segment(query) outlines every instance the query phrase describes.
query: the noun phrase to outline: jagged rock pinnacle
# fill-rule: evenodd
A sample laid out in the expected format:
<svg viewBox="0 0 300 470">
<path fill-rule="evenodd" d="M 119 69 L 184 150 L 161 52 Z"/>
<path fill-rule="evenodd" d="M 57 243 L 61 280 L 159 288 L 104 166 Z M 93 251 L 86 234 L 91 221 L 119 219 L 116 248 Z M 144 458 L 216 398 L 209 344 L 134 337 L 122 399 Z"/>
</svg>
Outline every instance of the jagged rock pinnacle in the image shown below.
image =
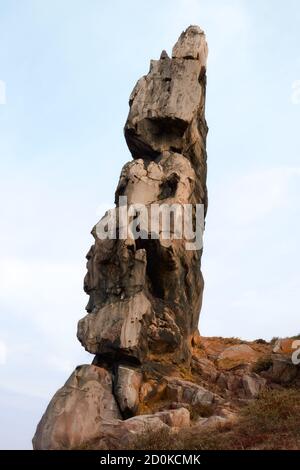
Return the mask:
<svg viewBox="0 0 300 470">
<path fill-rule="evenodd" d="M 190 364 L 192 341 L 198 333 L 198 324 L 203 292 L 203 280 L 200 268 L 202 249 L 186 250 L 186 238 L 177 239 L 174 235 L 169 241 L 164 238 L 164 233 L 160 222 L 154 239 L 149 231 L 142 237 L 134 239 L 104 239 L 98 236 L 97 227 L 92 231 L 95 241 L 87 256 L 87 272 L 84 283 L 85 292 L 89 295 L 87 314 L 78 324 L 78 338 L 86 350 L 95 355 L 92 366 L 77 368 L 64 387 L 55 395 L 39 425 L 34 440 L 34 447 L 40 449 L 77 448 L 96 438 L 100 441 L 116 446 L 119 435 L 143 428 L 144 421 L 137 416 L 126 421 L 120 420 L 119 409 L 123 418 L 138 414 L 140 403 L 146 396 L 147 370 L 160 370 L 163 376 L 166 372 L 161 365 Z M 164 50 L 159 60 L 152 60 L 149 73 L 138 81 L 130 96 L 128 117 L 124 128 L 125 138 L 133 159 L 123 167 L 116 193 L 116 206 L 119 210 L 119 198 L 127 196 L 127 205 L 138 203 L 149 209 L 151 205 L 191 205 L 202 204 L 207 210 L 206 167 L 206 141 L 205 100 L 207 47 L 204 33 L 198 26 L 190 26 L 180 37 L 173 49 L 171 59 Z M 188 424 L 187 411 L 174 410 L 155 417 L 158 428 L 165 422 Z M 211 401 L 214 396 L 192 387 L 192 396 L 204 396 Z M 115 441 L 112 436 L 111 425 L 114 430 Z M 192 217 L 195 223 L 194 211 Z"/>
</svg>

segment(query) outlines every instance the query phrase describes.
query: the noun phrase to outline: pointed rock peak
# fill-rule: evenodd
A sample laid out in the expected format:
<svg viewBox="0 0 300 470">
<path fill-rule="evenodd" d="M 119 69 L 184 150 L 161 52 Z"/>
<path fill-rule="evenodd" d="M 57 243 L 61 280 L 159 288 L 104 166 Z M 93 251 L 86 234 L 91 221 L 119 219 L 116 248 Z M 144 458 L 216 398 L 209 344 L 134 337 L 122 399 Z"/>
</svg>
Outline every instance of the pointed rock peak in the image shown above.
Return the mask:
<svg viewBox="0 0 300 470">
<path fill-rule="evenodd" d="M 203 30 L 197 25 L 191 25 L 181 34 L 184 35 L 190 35 L 205 34 Z"/>
<path fill-rule="evenodd" d="M 163 50 L 160 56 L 160 60 L 165 59 L 169 59 L 169 57 L 166 51 L 164 50 Z"/>
<path fill-rule="evenodd" d="M 192 59 L 199 60 L 205 67 L 207 58 L 208 50 L 204 31 L 200 27 L 191 25 L 187 28 L 180 36 L 178 40 L 174 46 L 172 52 L 172 58 Z"/>
</svg>

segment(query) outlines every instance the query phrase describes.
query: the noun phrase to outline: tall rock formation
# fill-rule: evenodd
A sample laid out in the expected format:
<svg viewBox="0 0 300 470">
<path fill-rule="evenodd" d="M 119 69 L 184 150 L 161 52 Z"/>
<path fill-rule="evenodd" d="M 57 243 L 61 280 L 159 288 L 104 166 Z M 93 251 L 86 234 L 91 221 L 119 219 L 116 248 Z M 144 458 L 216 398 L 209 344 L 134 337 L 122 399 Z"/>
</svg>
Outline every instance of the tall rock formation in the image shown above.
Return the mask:
<svg viewBox="0 0 300 470">
<path fill-rule="evenodd" d="M 166 237 L 162 216 L 153 230 L 149 215 L 154 205 L 158 211 L 174 204 L 182 206 L 189 204 L 191 208 L 190 215 L 195 229 L 198 204 L 207 211 L 206 166 L 206 141 L 205 100 L 207 45 L 203 31 L 198 26 L 190 26 L 180 37 L 173 49 L 171 58 L 164 50 L 159 60 L 152 60 L 149 73 L 138 81 L 128 100 L 130 108 L 124 131 L 126 142 L 134 159 L 123 167 L 116 193 L 117 222 L 115 239 L 99 236 L 99 223 L 93 230 L 94 243 L 87 256 L 87 272 L 84 282 L 84 288 L 89 297 L 86 316 L 78 323 L 78 339 L 87 351 L 95 355 L 92 366 L 79 366 L 66 383 L 54 396 L 38 426 L 33 442 L 36 449 L 64 449 L 87 448 L 93 444 L 97 448 L 118 448 L 120 435 L 124 446 L 129 445 L 132 432 L 139 432 L 149 422 L 153 427 L 188 425 L 189 417 L 186 409 L 163 411 L 150 416 L 141 415 L 143 400 L 150 396 L 153 382 L 162 383 L 162 377 L 169 374 L 181 363 L 189 368 L 192 344 L 198 334 L 198 323 L 203 291 L 203 279 L 200 269 L 202 249 L 186 249 L 192 238 L 185 233 L 181 238 L 176 236 L 177 214 L 171 223 L 170 236 Z M 135 232 L 121 237 L 122 228 L 121 213 L 133 204 L 141 204 L 147 211 L 143 217 L 137 208 L 126 216 L 126 223 L 130 223 Z M 213 402 L 213 394 L 205 395 L 204 391 L 193 389 L 191 396 L 205 397 Z M 109 217 L 107 213 L 100 225 L 104 227 Z"/>
</svg>

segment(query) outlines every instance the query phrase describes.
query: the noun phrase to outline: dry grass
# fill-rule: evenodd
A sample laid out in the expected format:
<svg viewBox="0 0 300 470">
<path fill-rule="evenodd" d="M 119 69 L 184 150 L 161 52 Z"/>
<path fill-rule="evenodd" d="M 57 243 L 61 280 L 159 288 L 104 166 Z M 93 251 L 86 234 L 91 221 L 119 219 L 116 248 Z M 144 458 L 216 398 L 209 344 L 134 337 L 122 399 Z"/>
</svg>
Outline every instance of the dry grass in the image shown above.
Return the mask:
<svg viewBox="0 0 300 470">
<path fill-rule="evenodd" d="M 140 437 L 133 449 L 154 450 L 174 450 L 178 449 L 195 450 L 241 450 L 264 449 L 268 450 L 285 449 L 300 449 L 300 391 L 295 389 L 264 391 L 258 399 L 252 402 L 242 410 L 239 420 L 234 424 L 220 426 L 213 429 L 199 431 L 192 429 L 181 430 L 178 434 L 171 433 L 166 430 L 157 434 L 148 432 Z"/>
<path fill-rule="evenodd" d="M 268 370 L 272 365 L 273 363 L 271 355 L 267 355 L 261 357 L 253 364 L 252 369 L 253 372 L 258 373 Z"/>
<path fill-rule="evenodd" d="M 228 338 L 220 338 L 225 345 L 236 345 L 244 343 L 240 338 L 236 337 L 230 337 Z"/>
<path fill-rule="evenodd" d="M 194 421 L 198 419 L 200 417 L 209 417 L 213 415 L 214 413 L 214 405 L 206 405 L 199 404 L 195 405 L 189 405 L 188 410 L 189 408 L 190 416 L 191 420 Z"/>
</svg>

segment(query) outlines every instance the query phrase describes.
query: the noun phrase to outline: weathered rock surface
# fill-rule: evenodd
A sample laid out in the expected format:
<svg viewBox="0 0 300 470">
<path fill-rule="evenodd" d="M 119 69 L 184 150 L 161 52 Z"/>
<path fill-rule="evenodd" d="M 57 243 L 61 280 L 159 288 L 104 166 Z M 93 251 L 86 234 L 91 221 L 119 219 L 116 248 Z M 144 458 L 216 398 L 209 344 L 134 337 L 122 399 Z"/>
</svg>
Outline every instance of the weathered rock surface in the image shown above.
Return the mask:
<svg viewBox="0 0 300 470">
<path fill-rule="evenodd" d="M 191 382 L 182 380 L 177 378 L 168 378 L 167 381 L 166 395 L 168 399 L 175 402 L 179 402 L 188 403 L 194 405 L 211 405 L 214 400 L 214 394 L 208 390 L 203 387 Z"/>
<path fill-rule="evenodd" d="M 180 37 L 173 49 L 171 59 L 164 50 L 159 60 L 152 60 L 149 73 L 138 81 L 129 98 L 129 114 L 124 128 L 125 140 L 134 159 L 123 167 L 115 195 L 116 210 L 108 211 L 92 231 L 94 243 L 87 255 L 87 272 L 84 282 L 84 290 L 89 296 L 86 316 L 79 321 L 77 337 L 86 350 L 96 355 L 91 366 L 77 368 L 65 385 L 55 394 L 38 426 L 33 442 L 36 449 L 69 449 L 90 447 L 105 448 L 118 448 L 129 444 L 131 438 L 148 426 L 153 430 L 165 426 L 175 428 L 189 425 L 189 412 L 185 407 L 134 417 L 145 404 L 148 395 L 159 401 L 175 387 L 179 398 L 191 404 L 212 403 L 214 396 L 209 390 L 187 381 L 167 379 L 160 364 L 168 362 L 164 370 L 175 371 L 177 363 L 190 367 L 192 351 L 192 339 L 198 332 L 198 322 L 202 302 L 203 282 L 201 267 L 202 246 L 190 249 L 195 235 L 182 230 L 182 217 L 175 212 L 168 230 L 165 226 L 162 213 L 154 228 L 151 224 L 153 204 L 159 212 L 175 203 L 181 208 L 186 204 L 190 204 L 191 233 L 196 228 L 197 204 L 207 210 L 206 167 L 206 136 L 208 130 L 205 119 L 205 101 L 207 45 L 203 31 L 196 26 L 190 26 Z M 109 224 L 115 214 L 115 226 Z"/>
<path fill-rule="evenodd" d="M 201 204 L 206 212 L 207 206 L 206 171 L 206 138 L 205 103 L 207 47 L 204 32 L 194 25 L 181 35 L 173 50 L 171 59 L 163 52 L 160 59 L 151 61 L 150 72 L 138 81 L 129 99 L 130 108 L 124 131 L 126 141 L 134 159 L 123 167 L 115 197 L 116 207 L 118 211 L 117 229 L 118 235 L 124 229 L 125 223 L 119 212 L 133 204 L 143 204 L 148 211 L 146 216 L 137 211 L 129 216 L 129 223 L 137 217 L 133 232 L 125 238 L 103 239 L 95 227 L 93 231 L 95 242 L 87 256 L 88 260 L 84 288 L 90 298 L 87 308 L 88 314 L 78 324 L 78 337 L 84 347 L 93 354 L 111 356 L 112 360 L 127 356 L 141 362 L 152 354 L 172 354 L 174 362 L 191 361 L 191 339 L 197 331 L 203 291 L 203 279 L 200 269 L 202 248 L 186 249 L 186 243 L 191 241 L 186 233 L 178 237 L 178 227 L 183 224 L 176 214 L 168 238 L 161 217 L 155 228 L 149 225 L 153 204 L 160 210 L 166 205 Z M 190 213 L 195 226 L 195 210 Z"/>
<path fill-rule="evenodd" d="M 182 233 L 182 214 L 173 213 L 169 228 L 163 224 L 165 207 L 191 205 L 192 232 L 196 226 L 197 205 L 201 205 L 205 216 L 207 211 L 206 164 L 206 137 L 208 129 L 205 118 L 205 103 L 207 46 L 203 30 L 191 25 L 179 38 L 170 57 L 164 50 L 159 60 L 151 61 L 149 73 L 139 80 L 130 95 L 128 116 L 124 129 L 125 138 L 133 159 L 123 166 L 115 194 L 115 208 L 107 212 L 93 230 L 94 243 L 87 255 L 87 273 L 84 280 L 84 289 L 89 297 L 86 315 L 78 323 L 77 336 L 84 348 L 95 356 L 92 365 L 78 366 L 66 383 L 53 397 L 37 428 L 33 443 L 34 449 L 121 449 L 134 448 L 140 436 L 168 431 L 175 435 L 179 429 L 190 427 L 191 435 L 231 423 L 236 419 L 238 407 L 256 398 L 268 386 L 279 387 L 300 382 L 299 368 L 291 360 L 294 344 L 292 339 L 279 340 L 274 347 L 264 341 L 244 342 L 236 338 L 204 338 L 199 335 L 198 326 L 204 285 L 201 269 L 202 246 L 190 249 L 194 234 Z M 153 227 L 153 209 L 160 214 Z M 114 215 L 114 224 L 107 229 Z"/>
<path fill-rule="evenodd" d="M 123 416 L 128 418 L 129 416 L 133 416 L 136 412 L 138 408 L 139 402 L 139 395 L 140 389 L 142 382 L 142 375 L 140 371 L 129 366 L 119 365 L 118 367 L 114 390 L 115 395 Z"/>
<path fill-rule="evenodd" d="M 205 77 L 207 53 L 207 46 L 204 33 L 196 26 L 188 28 L 181 36 L 173 49 L 172 59 L 163 53 L 160 60 L 152 61 L 148 75 L 139 80 L 130 97 L 130 111 L 125 127 L 125 137 L 134 158 L 146 157 L 154 158 L 164 151 L 173 149 L 187 157 L 192 157 L 192 146 L 199 144 L 200 148 L 205 142 L 206 125 L 203 119 L 205 96 Z M 201 151 L 197 156 L 201 158 Z M 200 124 L 199 130 L 197 125 Z"/>
<path fill-rule="evenodd" d="M 190 414 L 184 407 L 177 410 L 171 410 L 160 412 L 150 415 L 141 415 L 122 421 L 116 421 L 104 424 L 105 431 L 99 440 L 96 440 L 90 444 L 89 448 L 94 449 L 107 449 L 114 450 L 127 449 L 137 444 L 138 437 L 142 435 L 144 439 L 149 434 L 155 433 L 159 434 L 162 430 L 166 430 L 175 432 L 190 425 Z"/>
<path fill-rule="evenodd" d="M 259 356 L 256 351 L 249 346 L 245 344 L 237 344 L 239 345 L 234 345 L 227 348 L 218 356 L 218 367 L 222 369 L 229 370 L 241 365 L 250 364 L 248 363 L 253 363 L 257 360 Z"/>
<path fill-rule="evenodd" d="M 196 430 L 201 430 L 204 428 L 214 428 L 221 425 L 221 426 L 227 424 L 230 420 L 224 417 L 217 415 L 216 415 L 206 418 L 200 418 L 194 428 L 194 432 Z"/>
<path fill-rule="evenodd" d="M 137 436 L 147 433 L 158 432 L 163 429 L 174 429 L 188 427 L 190 423 L 190 415 L 188 410 L 184 408 L 160 412 L 150 415 L 140 415 L 126 420 L 122 420 L 116 401 L 112 393 L 112 381 L 109 372 L 99 367 L 85 365 L 77 368 L 63 387 L 55 394 L 38 426 L 33 442 L 34 449 L 51 450 L 80 450 L 97 448 L 98 449 L 126 449 L 136 442 Z"/>
<path fill-rule="evenodd" d="M 143 292 L 140 292 L 135 295 L 127 299 L 108 304 L 98 310 L 95 310 L 82 319 L 78 325 L 78 338 L 89 352 L 100 355 L 105 354 L 132 356 L 141 361 L 147 352 L 147 339 L 146 337 L 152 313 L 151 304 Z"/>
<path fill-rule="evenodd" d="M 242 379 L 242 381 L 243 387 L 245 391 L 246 397 L 252 398 L 256 398 L 266 385 L 266 379 L 262 378 L 255 374 L 250 375 L 244 375 Z"/>
<path fill-rule="evenodd" d="M 192 370 L 205 380 L 205 379 L 209 379 L 214 383 L 218 376 L 218 371 L 216 367 L 212 361 L 204 357 L 198 357 L 195 355 L 193 355 L 191 364 Z"/>
<path fill-rule="evenodd" d="M 36 433 L 33 439 L 33 445 L 34 449 L 50 450 L 55 449 L 77 449 L 84 448 L 87 443 L 99 437 L 102 432 L 102 423 L 120 419 L 121 417 L 112 389 L 112 379 L 111 375 L 107 370 L 91 365 L 85 365 L 77 367 L 65 384 L 54 396 L 51 401 L 37 428 Z"/>
<path fill-rule="evenodd" d="M 234 338 L 205 338 L 199 335 L 198 326 L 204 285 L 201 270 L 202 246 L 191 249 L 194 233 L 179 233 L 182 228 L 181 216 L 173 212 L 169 228 L 163 224 L 165 207 L 190 205 L 191 232 L 195 229 L 198 205 L 203 206 L 204 218 L 207 210 L 206 165 L 206 137 L 208 129 L 205 118 L 206 71 L 207 47 L 204 33 L 198 26 L 191 26 L 179 37 L 170 57 L 164 50 L 159 60 L 151 61 L 149 73 L 139 80 L 130 95 L 128 116 L 124 129 L 125 138 L 133 160 L 123 166 L 115 194 L 115 209 L 107 212 L 93 230 L 94 243 L 87 255 L 87 273 L 84 280 L 84 290 L 89 296 L 86 315 L 79 321 L 77 335 L 84 348 L 95 356 L 91 365 L 78 366 L 62 388 L 52 398 L 37 428 L 32 444 L 35 449 L 119 449 L 135 448 L 140 436 L 168 431 L 175 438 L 179 429 L 188 427 L 191 436 L 236 421 L 239 407 L 258 397 L 267 386 L 276 388 L 300 382 L 299 366 L 291 360 L 295 345 L 293 339 L 280 339 L 274 347 L 262 340 L 247 342 Z M 151 223 L 154 207 L 160 215 L 154 227 Z"/>
<path fill-rule="evenodd" d="M 277 355 L 272 356 L 272 364 L 269 370 L 265 372 L 264 376 L 273 382 L 284 385 L 293 383 L 296 379 L 300 380 L 300 366 L 293 364 L 292 359 L 283 355 Z"/>
</svg>

